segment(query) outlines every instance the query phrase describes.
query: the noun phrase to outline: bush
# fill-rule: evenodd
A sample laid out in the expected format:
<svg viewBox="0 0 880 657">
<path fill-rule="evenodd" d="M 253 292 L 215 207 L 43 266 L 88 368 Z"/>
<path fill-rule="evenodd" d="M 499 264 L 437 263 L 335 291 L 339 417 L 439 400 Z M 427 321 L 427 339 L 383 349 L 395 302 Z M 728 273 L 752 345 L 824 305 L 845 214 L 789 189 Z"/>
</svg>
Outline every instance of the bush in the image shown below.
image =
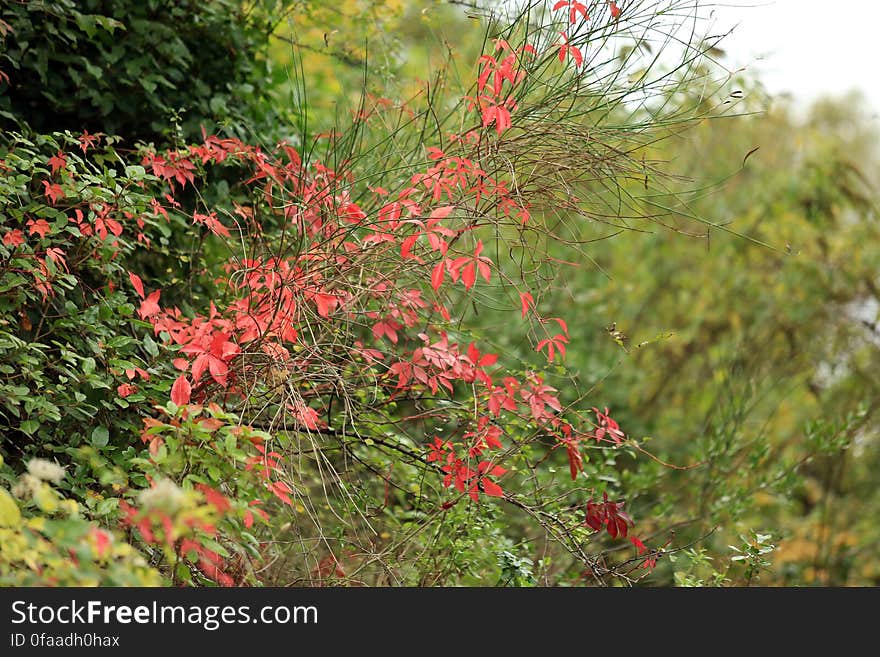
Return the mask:
<svg viewBox="0 0 880 657">
<path fill-rule="evenodd" d="M 272 21 L 258 9 L 247 11 L 241 3 L 229 0 L 170 2 L 163 0 L 109 1 L 97 0 L 5 3 L 0 13 L 0 38 L 4 50 L 0 62 L 5 77 L 0 75 L 0 115 L 7 130 L 26 125 L 39 134 L 65 130 L 99 132 L 123 137 L 131 143 L 137 140 L 164 142 L 170 137 L 191 138 L 199 134 L 202 124 L 208 129 L 231 120 L 241 122 L 248 113 L 248 100 L 259 97 L 254 76 L 260 65 L 257 55 L 267 44 Z"/>
</svg>

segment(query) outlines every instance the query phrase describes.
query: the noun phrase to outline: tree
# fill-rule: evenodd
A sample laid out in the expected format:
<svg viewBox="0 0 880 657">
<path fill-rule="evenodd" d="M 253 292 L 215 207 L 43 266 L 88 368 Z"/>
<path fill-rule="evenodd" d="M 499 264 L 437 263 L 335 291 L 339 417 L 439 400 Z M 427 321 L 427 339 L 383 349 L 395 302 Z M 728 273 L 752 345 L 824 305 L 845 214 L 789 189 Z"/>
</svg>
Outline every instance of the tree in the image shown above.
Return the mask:
<svg viewBox="0 0 880 657">
<path fill-rule="evenodd" d="M 712 568 L 743 584 L 745 569 L 728 567 L 734 546 L 753 530 L 774 536 L 773 573 L 762 575 L 762 583 L 874 584 L 877 566 L 867 554 L 877 537 L 865 521 L 875 501 L 872 470 L 877 456 L 875 434 L 877 348 L 875 327 L 877 250 L 869 246 L 877 240 L 876 136 L 857 97 L 818 103 L 802 119 L 782 101 L 769 102 L 747 79 L 734 82 L 750 98 L 746 117 L 709 121 L 664 148 L 683 179 L 721 181 L 711 194 L 655 196 L 656 204 L 678 209 L 665 222 L 677 232 L 655 229 L 606 243 L 592 252 L 598 265 L 566 280 L 571 298 L 588 301 L 592 310 L 586 321 L 572 325 L 571 341 L 589 348 L 569 351 L 568 362 L 612 409 L 636 441 L 666 463 L 689 469 L 677 470 L 643 459 L 620 468 L 621 484 L 630 491 L 632 512 L 676 525 L 677 544 L 697 543 L 707 557 L 692 567 L 687 559 L 660 568 L 654 581 L 711 581 Z M 583 240 L 597 236 L 590 226 L 583 226 Z M 557 258 L 571 260 L 571 253 L 559 252 Z"/>
</svg>

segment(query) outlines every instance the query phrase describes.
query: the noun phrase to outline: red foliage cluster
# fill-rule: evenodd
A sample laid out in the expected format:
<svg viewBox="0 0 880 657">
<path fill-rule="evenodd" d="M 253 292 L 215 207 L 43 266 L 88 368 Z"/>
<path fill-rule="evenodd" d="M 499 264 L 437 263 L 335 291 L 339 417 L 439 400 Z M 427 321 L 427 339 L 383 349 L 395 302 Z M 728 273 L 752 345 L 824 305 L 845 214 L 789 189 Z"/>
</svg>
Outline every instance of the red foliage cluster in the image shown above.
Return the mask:
<svg viewBox="0 0 880 657">
<path fill-rule="evenodd" d="M 624 502 L 617 502 L 609 501 L 607 493 L 603 493 L 603 501 L 598 503 L 591 500 L 587 502 L 586 509 L 585 524 L 597 531 L 601 531 L 604 527 L 612 538 L 626 537 L 628 532 L 628 526 L 634 523 L 628 514 L 623 511 Z"/>
</svg>

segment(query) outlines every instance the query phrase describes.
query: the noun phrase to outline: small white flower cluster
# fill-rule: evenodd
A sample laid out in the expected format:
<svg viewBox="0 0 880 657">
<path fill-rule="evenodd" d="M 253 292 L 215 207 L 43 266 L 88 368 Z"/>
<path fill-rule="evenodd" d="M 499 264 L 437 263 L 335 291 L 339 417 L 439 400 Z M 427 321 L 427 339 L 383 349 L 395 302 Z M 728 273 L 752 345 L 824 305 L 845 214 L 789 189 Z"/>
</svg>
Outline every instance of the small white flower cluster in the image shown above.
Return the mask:
<svg viewBox="0 0 880 657">
<path fill-rule="evenodd" d="M 14 496 L 21 500 L 27 500 L 33 498 L 43 484 L 40 480 L 28 473 L 23 473 L 12 488 L 12 492 Z"/>
<path fill-rule="evenodd" d="M 65 471 L 63 467 L 54 462 L 38 458 L 34 458 L 27 465 L 28 472 L 33 476 L 42 481 L 48 481 L 58 485 L 65 476 Z"/>
<path fill-rule="evenodd" d="M 20 499 L 32 498 L 41 488 L 44 482 L 60 483 L 66 474 L 64 468 L 58 464 L 44 459 L 34 458 L 27 465 L 28 472 L 22 474 L 12 489 L 13 495 Z"/>
<path fill-rule="evenodd" d="M 141 491 L 138 496 L 141 506 L 147 509 L 160 509 L 169 512 L 177 511 L 185 502 L 185 492 L 170 479 L 165 478 L 159 480 L 154 483 L 153 487 Z"/>
</svg>

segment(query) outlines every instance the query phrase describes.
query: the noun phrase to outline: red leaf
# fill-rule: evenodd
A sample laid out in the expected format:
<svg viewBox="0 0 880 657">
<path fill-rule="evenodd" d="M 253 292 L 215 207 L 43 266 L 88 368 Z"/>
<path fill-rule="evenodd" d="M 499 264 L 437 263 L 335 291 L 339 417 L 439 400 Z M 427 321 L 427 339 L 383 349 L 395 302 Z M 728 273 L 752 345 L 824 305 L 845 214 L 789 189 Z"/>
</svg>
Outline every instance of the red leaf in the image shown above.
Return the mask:
<svg viewBox="0 0 880 657">
<path fill-rule="evenodd" d="M 486 282 L 490 282 L 491 278 L 491 270 L 489 264 L 486 260 L 482 258 L 476 261 L 477 267 L 481 275 Z"/>
<path fill-rule="evenodd" d="M 319 416 L 316 410 L 302 402 L 288 405 L 287 408 L 293 411 L 295 420 L 307 429 L 314 430 L 318 428 L 319 422 Z"/>
<path fill-rule="evenodd" d="M 13 229 L 5 234 L 2 241 L 4 245 L 14 247 L 19 246 L 25 242 L 24 235 L 20 229 Z"/>
<path fill-rule="evenodd" d="M 209 356 L 208 363 L 209 372 L 217 383 L 224 384 L 226 376 L 228 372 L 228 367 L 224 361 L 214 356 Z"/>
<path fill-rule="evenodd" d="M 292 500 L 289 494 L 292 490 L 290 486 L 286 482 L 280 481 L 270 482 L 266 485 L 276 497 L 286 504 L 292 506 Z"/>
<path fill-rule="evenodd" d="M 54 205 L 59 199 L 63 199 L 65 196 L 63 189 L 60 185 L 46 181 L 41 181 L 45 189 L 44 194 L 51 204 Z"/>
<path fill-rule="evenodd" d="M 571 480 L 576 480 L 579 472 L 583 470 L 583 460 L 575 442 L 573 441 L 566 441 L 567 456 L 569 460 Z"/>
<path fill-rule="evenodd" d="M 612 539 L 616 539 L 618 535 L 618 525 L 616 519 L 609 519 L 607 526 L 607 531 L 609 535 L 610 535 Z"/>
<path fill-rule="evenodd" d="M 559 324 L 563 331 L 566 336 L 570 335 L 569 334 L 569 333 L 566 322 L 560 318 L 556 317 L 550 319 L 554 321 L 555 321 Z"/>
<path fill-rule="evenodd" d="M 197 488 L 202 492 L 207 502 L 213 506 L 220 513 L 224 513 L 230 509 L 231 505 L 227 498 L 222 494 L 209 486 L 205 484 L 197 484 Z"/>
<path fill-rule="evenodd" d="M 53 176 L 61 168 L 66 167 L 67 163 L 65 154 L 59 150 L 56 155 L 50 158 L 48 162 L 52 170 Z"/>
<path fill-rule="evenodd" d="M 46 254 L 48 258 L 49 258 L 58 265 L 62 267 L 69 272 L 64 256 L 65 256 L 65 252 L 61 249 L 57 247 L 51 247 L 46 250 Z"/>
<path fill-rule="evenodd" d="M 583 55 L 579 48 L 568 44 L 568 38 L 564 32 L 561 32 L 562 41 L 559 47 L 558 57 L 560 62 L 565 62 L 566 56 L 570 55 L 575 61 L 575 66 L 580 67 L 583 63 Z"/>
<path fill-rule="evenodd" d="M 99 142 L 103 133 L 91 134 L 86 129 L 78 139 L 81 148 L 84 154 L 90 148 L 95 146 L 97 142 Z"/>
<path fill-rule="evenodd" d="M 439 219 L 446 218 L 456 206 L 444 206 L 439 208 L 438 208 L 431 212 L 430 218 L 435 219 Z"/>
<path fill-rule="evenodd" d="M 412 248 L 418 239 L 421 233 L 417 233 L 404 239 L 401 245 L 401 256 L 403 259 L 407 259 L 416 258 L 411 253 Z"/>
<path fill-rule="evenodd" d="M 383 335 L 388 337 L 389 340 L 394 344 L 398 344 L 398 337 L 397 330 L 402 327 L 392 319 L 386 319 L 376 323 L 372 329 L 372 333 L 377 340 L 381 339 Z"/>
<path fill-rule="evenodd" d="M 639 538 L 634 536 L 630 536 L 629 541 L 635 546 L 637 550 L 639 555 L 646 553 L 647 549 L 643 542 Z"/>
<path fill-rule="evenodd" d="M 561 358 L 565 356 L 566 349 L 565 345 L 570 341 L 562 334 L 557 334 L 551 338 L 541 340 L 536 346 L 536 351 L 539 352 L 547 348 L 547 353 L 548 361 L 553 361 L 558 353 Z"/>
<path fill-rule="evenodd" d="M 522 314 L 522 318 L 525 318 L 527 313 L 530 306 L 534 308 L 534 298 L 530 293 L 526 292 L 524 293 L 520 293 L 520 297 Z"/>
<path fill-rule="evenodd" d="M 98 558 L 102 558 L 109 548 L 111 541 L 110 536 L 105 531 L 92 527 L 89 533 L 95 542 L 95 550 Z"/>
<path fill-rule="evenodd" d="M 156 290 L 147 297 L 141 304 L 138 312 L 141 319 L 145 319 L 160 312 L 160 308 L 158 302 L 161 292 L 161 290 Z"/>
<path fill-rule="evenodd" d="M 198 383 L 200 380 L 203 373 L 208 366 L 210 355 L 205 353 L 201 353 L 192 364 L 192 373 L 194 382 Z"/>
<path fill-rule="evenodd" d="M 188 404 L 190 400 L 192 388 L 186 376 L 182 374 L 175 381 L 171 389 L 171 401 L 180 406 Z"/>
<path fill-rule="evenodd" d="M 214 212 L 210 212 L 209 214 L 194 213 L 193 217 L 194 223 L 206 225 L 210 231 L 216 235 L 228 237 L 230 236 L 229 230 L 222 224 Z"/>
<path fill-rule="evenodd" d="M 472 262 L 464 267 L 461 275 L 462 281 L 466 289 L 468 290 L 472 288 L 475 282 L 476 278 L 476 272 L 474 264 Z"/>
<path fill-rule="evenodd" d="M 439 289 L 444 279 L 445 271 L 445 261 L 440 261 L 433 269 L 431 279 L 432 286 L 435 292 Z"/>
<path fill-rule="evenodd" d="M 565 7 L 569 7 L 569 21 L 572 25 L 577 22 L 577 16 L 580 12 L 584 20 L 589 20 L 589 18 L 586 5 L 576 0 L 560 0 L 553 5 L 552 9 L 555 11 Z"/>
<path fill-rule="evenodd" d="M 141 299 L 145 299 L 145 293 L 142 281 L 139 276 L 135 274 L 130 272 L 129 277 L 131 283 Z"/>
<path fill-rule="evenodd" d="M 321 317 L 328 317 L 330 313 L 334 310 L 338 304 L 338 300 L 336 296 L 324 293 L 317 293 L 314 297 L 318 312 Z"/>
<path fill-rule="evenodd" d="M 29 228 L 29 235 L 38 234 L 42 239 L 46 234 L 51 232 L 51 227 L 45 219 L 41 219 L 35 220 L 31 219 L 26 224 Z"/>
<path fill-rule="evenodd" d="M 137 386 L 130 384 L 120 384 L 117 388 L 118 395 L 124 398 L 136 392 L 137 392 Z"/>
<path fill-rule="evenodd" d="M 205 418 L 198 422 L 199 426 L 204 429 L 212 432 L 224 426 L 224 421 L 214 418 Z"/>
<path fill-rule="evenodd" d="M 496 477 L 500 477 L 508 471 L 499 465 L 490 466 L 489 462 L 482 462 L 479 467 L 481 473 L 490 475 Z"/>
<path fill-rule="evenodd" d="M 482 478 L 482 485 L 484 493 L 488 496 L 495 497 L 504 497 L 504 492 L 502 488 L 497 484 L 486 478 Z"/>
</svg>

